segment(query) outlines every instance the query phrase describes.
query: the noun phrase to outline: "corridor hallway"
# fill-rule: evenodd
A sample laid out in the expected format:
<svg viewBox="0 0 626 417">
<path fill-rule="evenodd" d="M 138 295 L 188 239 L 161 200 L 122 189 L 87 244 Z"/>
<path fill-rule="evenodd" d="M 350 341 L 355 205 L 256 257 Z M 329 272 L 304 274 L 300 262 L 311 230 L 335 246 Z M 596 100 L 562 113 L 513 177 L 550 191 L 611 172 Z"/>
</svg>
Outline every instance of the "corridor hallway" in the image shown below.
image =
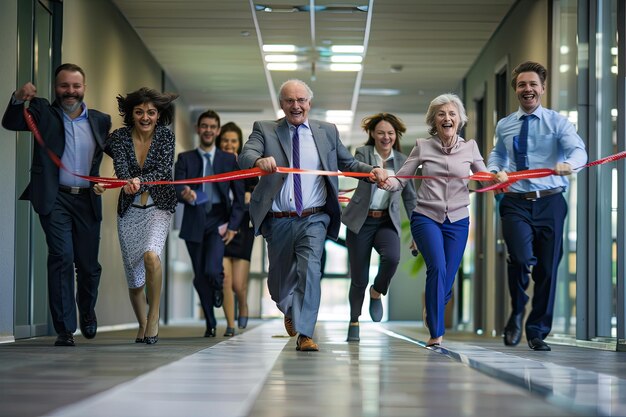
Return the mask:
<svg viewBox="0 0 626 417">
<path fill-rule="evenodd" d="M 505 349 L 500 340 L 451 332 L 446 336 L 443 349 L 431 350 L 424 347 L 425 331 L 416 322 L 361 323 L 361 343 L 346 343 L 346 322 L 318 322 L 315 339 L 320 345 L 320 352 L 296 352 L 294 338 L 287 337 L 281 320 L 251 320 L 249 327 L 233 338 L 204 338 L 201 324 L 160 326 L 160 341 L 156 345 L 134 344 L 135 330 L 101 331 L 93 341 L 76 336 L 77 347 L 53 347 L 54 337 L 41 337 L 0 345 L 0 416 L 15 417 L 51 416 L 96 417 L 177 416 L 332 417 L 353 416 L 428 417 L 447 416 L 513 416 L 626 415 L 626 364 L 621 353 L 552 344 L 553 352 L 532 352 L 524 345 Z"/>
</svg>

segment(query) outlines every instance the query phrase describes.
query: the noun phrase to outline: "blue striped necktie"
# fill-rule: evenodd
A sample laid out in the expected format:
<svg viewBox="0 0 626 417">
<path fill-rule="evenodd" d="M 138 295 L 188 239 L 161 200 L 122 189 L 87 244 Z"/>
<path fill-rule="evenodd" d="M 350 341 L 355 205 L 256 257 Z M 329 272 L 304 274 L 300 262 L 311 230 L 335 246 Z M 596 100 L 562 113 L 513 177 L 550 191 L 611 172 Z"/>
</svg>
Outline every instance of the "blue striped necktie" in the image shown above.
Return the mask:
<svg viewBox="0 0 626 417">
<path fill-rule="evenodd" d="M 205 205 L 205 210 L 207 213 L 211 211 L 212 207 L 213 193 L 213 184 L 210 182 L 203 182 L 203 190 L 207 196 L 208 200 Z M 209 176 L 214 174 L 211 161 L 211 153 L 207 152 L 204 155 L 206 162 L 204 168 L 204 176 Z"/>
<path fill-rule="evenodd" d="M 520 118 L 522 120 L 522 124 L 519 136 L 514 137 L 514 150 L 515 154 L 516 170 L 519 171 L 528 170 L 529 168 L 527 152 L 528 130 L 529 121 L 532 115 L 525 115 Z"/>
<path fill-rule="evenodd" d="M 302 189 L 301 184 L 301 174 L 293 174 L 294 194 L 295 205 L 298 216 L 301 216 L 303 209 Z M 295 128 L 292 140 L 293 158 L 293 168 L 300 168 L 300 144 L 298 132 L 300 125 Z"/>
</svg>

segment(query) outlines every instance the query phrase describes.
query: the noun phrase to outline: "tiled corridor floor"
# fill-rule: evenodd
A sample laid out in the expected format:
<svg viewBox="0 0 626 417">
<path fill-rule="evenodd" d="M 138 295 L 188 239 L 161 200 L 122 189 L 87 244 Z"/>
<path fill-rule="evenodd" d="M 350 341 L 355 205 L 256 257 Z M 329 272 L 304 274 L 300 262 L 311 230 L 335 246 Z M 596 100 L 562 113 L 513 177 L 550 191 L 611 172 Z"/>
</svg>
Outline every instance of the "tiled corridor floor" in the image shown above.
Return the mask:
<svg viewBox="0 0 626 417">
<path fill-rule="evenodd" d="M 315 336 L 321 352 L 296 352 L 294 338 L 288 338 L 280 320 L 252 321 L 248 329 L 233 338 L 202 338 L 202 326 L 161 326 L 159 342 L 155 345 L 134 344 L 134 330 L 102 332 L 93 341 L 77 337 L 76 348 L 54 348 L 52 337 L 38 338 L 0 345 L 0 416 L 14 417 L 51 416 L 133 417 L 138 416 L 257 416 L 261 417 L 302 416 L 320 417 L 365 416 L 540 416 L 599 415 L 626 416 L 626 367 L 623 353 L 554 345 L 552 352 L 532 352 L 524 345 L 505 349 L 500 340 L 453 333 L 447 335 L 442 349 L 431 350 L 424 347 L 427 334 L 415 323 L 361 323 L 361 343 L 345 342 L 347 323 L 319 322 Z"/>
</svg>

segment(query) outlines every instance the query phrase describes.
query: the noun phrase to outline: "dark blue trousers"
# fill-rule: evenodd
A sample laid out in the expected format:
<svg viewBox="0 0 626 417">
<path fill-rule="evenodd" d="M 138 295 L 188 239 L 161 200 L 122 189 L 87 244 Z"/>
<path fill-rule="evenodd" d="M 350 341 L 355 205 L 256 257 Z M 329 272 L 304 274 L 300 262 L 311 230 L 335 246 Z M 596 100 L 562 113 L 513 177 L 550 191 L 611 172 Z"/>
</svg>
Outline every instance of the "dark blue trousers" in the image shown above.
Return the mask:
<svg viewBox="0 0 626 417">
<path fill-rule="evenodd" d="M 450 299 L 454 282 L 467 242 L 469 226 L 469 217 L 451 223 L 447 217 L 444 223 L 439 223 L 426 216 L 414 212 L 411 217 L 411 232 L 419 250 L 425 260 L 426 268 L 425 305 L 427 317 L 427 322 L 431 337 L 436 338 L 442 336 L 445 332 L 445 307 Z"/>
<path fill-rule="evenodd" d="M 86 194 L 71 195 L 60 191 L 52 211 L 47 215 L 39 215 L 40 222 L 44 231 L 48 248 L 48 257 L 47 262 L 49 307 L 54 328 L 57 333 L 74 333 L 77 327 L 76 304 L 81 315 L 94 313 L 102 267 L 97 260 L 100 240 L 100 221 L 94 215 L 90 195 Z"/>
<path fill-rule="evenodd" d="M 529 274 L 535 283 L 532 302 L 532 310 L 526 321 L 525 327 L 527 339 L 537 338 L 544 339 L 550 332 L 552 325 L 558 266 L 563 254 L 563 240 L 564 222 L 567 212 L 567 204 L 562 194 L 557 194 L 530 201 L 506 195 L 500 202 L 500 213 L 502 220 L 502 229 L 508 252 L 508 280 L 512 311 L 516 314 L 522 313 L 529 298 L 526 292 L 529 285 Z"/>
<path fill-rule="evenodd" d="M 218 227 L 227 220 L 227 214 L 223 203 L 218 205 L 214 205 L 212 210 L 206 216 L 203 240 L 201 243 L 185 241 L 192 263 L 194 274 L 193 284 L 199 296 L 201 305 L 205 316 L 206 324 L 207 329 L 216 327 L 216 320 L 214 312 L 214 292 L 222 290 L 224 277 L 223 266 L 223 261 L 225 246 L 221 236 L 218 231 Z"/>
</svg>

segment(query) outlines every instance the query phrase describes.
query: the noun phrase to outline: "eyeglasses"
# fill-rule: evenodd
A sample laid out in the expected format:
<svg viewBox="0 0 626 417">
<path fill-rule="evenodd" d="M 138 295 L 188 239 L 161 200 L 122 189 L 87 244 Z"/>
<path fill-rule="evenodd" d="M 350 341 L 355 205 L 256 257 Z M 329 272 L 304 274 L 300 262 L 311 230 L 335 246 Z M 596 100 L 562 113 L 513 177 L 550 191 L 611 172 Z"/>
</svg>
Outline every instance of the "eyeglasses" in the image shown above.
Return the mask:
<svg viewBox="0 0 626 417">
<path fill-rule="evenodd" d="M 283 102 L 289 105 L 292 105 L 296 103 L 296 102 L 300 105 L 304 104 L 310 99 L 306 98 L 298 98 L 296 99 L 290 98 L 286 99 L 282 99 Z"/>
</svg>

